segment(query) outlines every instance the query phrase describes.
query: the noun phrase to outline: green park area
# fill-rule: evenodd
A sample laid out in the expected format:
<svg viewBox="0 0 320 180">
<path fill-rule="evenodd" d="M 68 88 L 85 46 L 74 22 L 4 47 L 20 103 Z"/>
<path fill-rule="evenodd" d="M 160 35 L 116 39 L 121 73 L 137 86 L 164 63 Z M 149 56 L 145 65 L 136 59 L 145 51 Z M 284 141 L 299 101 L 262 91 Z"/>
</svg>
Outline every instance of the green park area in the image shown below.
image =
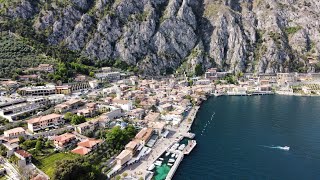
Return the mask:
<svg viewBox="0 0 320 180">
<path fill-rule="evenodd" d="M 61 153 L 58 153 L 52 154 L 48 156 L 38 156 L 34 157 L 36 161 L 35 164 L 35 165 L 45 173 L 51 178 L 53 177 L 54 171 L 56 167 L 56 162 L 60 160 L 70 160 L 75 159 L 80 156 L 75 154 L 69 153 L 59 152 Z"/>
</svg>

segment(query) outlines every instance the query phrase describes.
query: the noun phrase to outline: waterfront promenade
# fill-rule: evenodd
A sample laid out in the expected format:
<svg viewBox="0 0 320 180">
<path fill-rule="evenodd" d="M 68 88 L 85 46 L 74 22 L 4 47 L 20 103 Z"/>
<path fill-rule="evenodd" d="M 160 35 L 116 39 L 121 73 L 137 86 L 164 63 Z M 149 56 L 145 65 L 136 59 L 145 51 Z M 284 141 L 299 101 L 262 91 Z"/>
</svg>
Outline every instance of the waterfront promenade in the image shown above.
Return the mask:
<svg viewBox="0 0 320 180">
<path fill-rule="evenodd" d="M 167 138 L 160 138 L 153 147 L 152 150 L 149 155 L 145 157 L 139 162 L 135 164 L 129 166 L 125 168 L 120 172 L 123 173 L 127 173 L 129 178 L 130 177 L 137 179 L 139 179 L 140 177 L 144 178 L 146 175 L 148 167 L 155 161 L 170 147 L 175 143 L 179 141 L 183 138 L 186 133 L 187 135 L 189 131 L 199 108 L 201 108 L 199 106 L 195 106 L 190 110 L 188 114 L 180 124 L 178 127 L 169 127 L 167 128 L 170 132 Z M 172 167 L 169 173 L 171 178 L 174 174 L 174 173 L 178 167 L 179 163 L 177 166 Z M 181 159 L 180 161 L 182 161 L 183 157 L 183 155 Z"/>
</svg>

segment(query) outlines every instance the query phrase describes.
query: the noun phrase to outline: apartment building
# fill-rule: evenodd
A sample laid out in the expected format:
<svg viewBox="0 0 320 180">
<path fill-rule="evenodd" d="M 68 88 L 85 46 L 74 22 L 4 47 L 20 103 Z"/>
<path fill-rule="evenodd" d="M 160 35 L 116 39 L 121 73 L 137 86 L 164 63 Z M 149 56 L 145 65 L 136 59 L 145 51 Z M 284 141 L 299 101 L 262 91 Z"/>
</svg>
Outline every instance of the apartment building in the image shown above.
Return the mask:
<svg viewBox="0 0 320 180">
<path fill-rule="evenodd" d="M 57 128 L 62 125 L 64 124 L 64 119 L 63 121 L 62 115 L 58 114 L 50 114 L 48 115 L 39 117 L 31 119 L 27 121 L 28 125 L 28 127 L 29 131 L 33 132 L 37 132 L 37 131 L 49 128 Z"/>
<path fill-rule="evenodd" d="M 25 137 L 24 136 L 26 135 L 25 130 L 21 127 L 16 127 L 18 128 L 9 129 L 11 130 L 4 131 L 4 138 L 9 140 L 12 139 L 17 138 L 21 136 Z"/>
<path fill-rule="evenodd" d="M 18 92 L 20 95 L 25 96 L 45 96 L 53 94 L 57 93 L 56 92 L 56 90 L 55 86 L 33 86 L 29 87 L 24 87 L 19 89 Z"/>
<path fill-rule="evenodd" d="M 0 106 L 0 116 L 1 116 L 7 119 L 12 122 L 13 121 L 22 119 L 28 116 L 28 115 L 36 112 L 41 108 L 48 104 L 48 100 L 43 98 L 35 98 L 37 99 L 26 100 L 24 99 L 14 100 L 11 102 L 2 103 Z"/>
<path fill-rule="evenodd" d="M 70 100 L 69 100 L 61 104 L 56 105 L 55 108 L 55 112 L 58 113 L 63 113 L 73 109 L 76 109 L 84 104 L 84 102 L 79 99 L 72 99 Z"/>
<path fill-rule="evenodd" d="M 64 133 L 66 134 L 63 134 L 54 138 L 54 144 L 56 148 L 60 149 L 64 149 L 76 143 L 77 139 L 76 141 L 76 136 L 74 134 L 68 133 Z"/>
</svg>

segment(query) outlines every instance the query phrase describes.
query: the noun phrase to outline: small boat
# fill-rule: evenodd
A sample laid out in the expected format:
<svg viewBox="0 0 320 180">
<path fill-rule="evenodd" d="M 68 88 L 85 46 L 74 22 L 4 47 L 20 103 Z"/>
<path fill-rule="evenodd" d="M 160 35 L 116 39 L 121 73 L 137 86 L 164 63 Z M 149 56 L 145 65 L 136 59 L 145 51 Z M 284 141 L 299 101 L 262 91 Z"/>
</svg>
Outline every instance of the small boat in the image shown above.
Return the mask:
<svg viewBox="0 0 320 180">
<path fill-rule="evenodd" d="M 154 164 L 157 166 L 161 166 L 162 165 L 162 161 L 156 161 Z"/>
<path fill-rule="evenodd" d="M 176 162 L 175 161 L 175 159 L 170 158 L 168 161 L 170 163 Z"/>
<path fill-rule="evenodd" d="M 168 166 L 172 166 L 174 164 L 168 163 L 167 164 Z"/>
<path fill-rule="evenodd" d="M 179 155 L 177 154 L 175 156 L 177 159 Z"/>
<path fill-rule="evenodd" d="M 175 157 L 175 153 L 172 153 L 171 157 L 174 158 Z"/>
<path fill-rule="evenodd" d="M 164 159 L 163 158 L 159 158 L 159 160 L 163 161 Z"/>
<path fill-rule="evenodd" d="M 180 145 L 178 149 L 181 151 L 187 146 L 185 144 L 181 144 L 183 145 Z"/>
<path fill-rule="evenodd" d="M 170 152 L 168 152 L 164 155 L 167 156 L 171 155 L 170 154 Z"/>
<path fill-rule="evenodd" d="M 172 150 L 176 150 L 179 146 L 179 144 L 178 143 L 174 144 L 171 148 Z"/>
<path fill-rule="evenodd" d="M 288 151 L 290 150 L 290 147 L 286 146 L 282 147 L 281 149 Z"/>
<path fill-rule="evenodd" d="M 153 165 L 152 163 L 147 170 L 150 171 L 152 171 L 155 167 L 154 163 Z"/>
</svg>

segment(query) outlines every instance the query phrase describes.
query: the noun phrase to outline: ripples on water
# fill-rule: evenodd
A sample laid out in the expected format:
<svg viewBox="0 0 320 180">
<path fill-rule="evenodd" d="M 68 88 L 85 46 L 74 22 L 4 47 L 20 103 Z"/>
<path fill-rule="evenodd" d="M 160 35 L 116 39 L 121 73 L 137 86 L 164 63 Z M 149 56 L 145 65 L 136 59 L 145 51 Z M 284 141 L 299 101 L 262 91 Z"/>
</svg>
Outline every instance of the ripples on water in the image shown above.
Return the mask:
<svg viewBox="0 0 320 180">
<path fill-rule="evenodd" d="M 200 109 L 192 129 L 196 134 L 196 138 L 198 145 L 190 155 L 185 157 L 174 178 L 178 180 L 199 179 L 320 179 L 320 108 L 320 98 L 312 97 L 272 96 L 256 96 L 252 97 L 226 97 L 210 98 Z M 285 146 L 290 146 L 290 150 L 286 151 L 279 149 L 262 147 L 261 145 L 270 147 Z"/>
</svg>

